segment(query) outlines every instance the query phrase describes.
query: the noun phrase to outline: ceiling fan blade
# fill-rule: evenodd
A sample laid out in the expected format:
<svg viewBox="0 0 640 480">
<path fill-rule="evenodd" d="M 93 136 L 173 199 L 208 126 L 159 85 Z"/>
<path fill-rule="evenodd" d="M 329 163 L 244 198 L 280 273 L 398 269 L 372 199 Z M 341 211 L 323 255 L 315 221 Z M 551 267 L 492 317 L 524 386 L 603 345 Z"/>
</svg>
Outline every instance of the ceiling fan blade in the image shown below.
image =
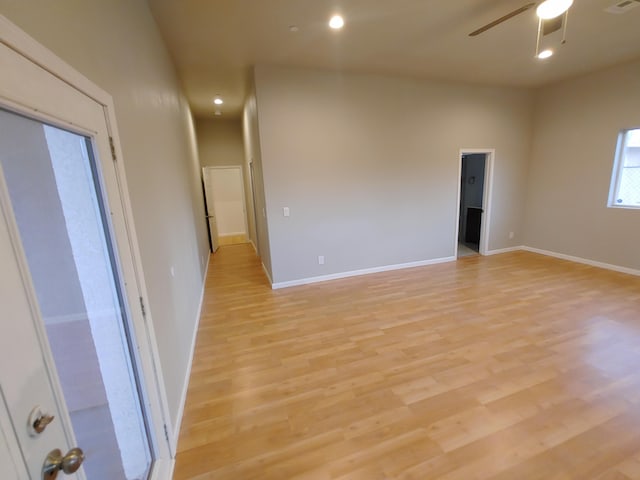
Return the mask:
<svg viewBox="0 0 640 480">
<path fill-rule="evenodd" d="M 499 18 L 476 30 L 469 34 L 470 37 L 474 37 L 512 18 L 533 8 L 537 4 L 534 2 L 525 5 Z"/>
</svg>

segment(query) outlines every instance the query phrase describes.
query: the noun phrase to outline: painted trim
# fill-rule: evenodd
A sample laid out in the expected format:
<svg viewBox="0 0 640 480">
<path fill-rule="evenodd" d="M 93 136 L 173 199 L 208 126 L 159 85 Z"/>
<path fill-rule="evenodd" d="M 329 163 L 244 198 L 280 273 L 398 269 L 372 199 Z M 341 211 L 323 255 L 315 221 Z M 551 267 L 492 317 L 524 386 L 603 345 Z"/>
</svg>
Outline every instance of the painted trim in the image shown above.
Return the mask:
<svg viewBox="0 0 640 480">
<path fill-rule="evenodd" d="M 574 256 L 550 251 L 527 246 L 522 246 L 522 250 L 529 252 L 552 257 L 560 259 L 604 269 L 632 275 L 636 276 L 640 276 L 640 270 L 630 268 L 606 263 Z"/>
<path fill-rule="evenodd" d="M 455 227 L 454 246 L 454 256 L 458 259 L 459 251 L 460 222 L 461 211 L 460 210 L 461 198 L 462 190 L 461 186 L 462 170 L 462 150 L 460 150 L 458 160 L 457 190 L 457 198 L 455 208 L 455 214 L 454 218 L 456 219 Z"/>
<path fill-rule="evenodd" d="M 271 276 L 268 271 L 263 262 L 261 262 L 262 267 L 265 274 L 266 275 L 269 282 L 273 289 L 274 283 Z"/>
<path fill-rule="evenodd" d="M 432 265 L 449 262 L 457 260 L 457 254 L 456 256 L 446 257 L 429 260 L 364 269 L 306 278 L 290 281 L 273 283 L 264 265 L 262 267 L 270 281 L 273 290 L 305 285 L 358 276 L 384 272 Z M 499 249 L 488 250 L 484 256 L 490 256 L 520 251 L 525 251 L 588 265 L 631 275 L 640 276 L 640 270 L 595 261 L 578 257 L 567 255 L 526 246 L 516 246 Z"/>
<path fill-rule="evenodd" d="M 488 250 L 485 254 L 486 256 L 490 256 L 500 254 L 513 252 L 517 251 L 521 251 L 526 247 L 520 246 L 516 246 L 514 247 L 509 247 L 500 249 Z"/>
<path fill-rule="evenodd" d="M 175 466 L 175 459 L 163 459 L 155 462 L 153 469 L 150 475 L 150 480 L 171 480 L 173 477 L 173 473 Z"/>
<path fill-rule="evenodd" d="M 486 255 L 489 249 L 490 230 L 492 217 L 493 178 L 495 161 L 495 149 L 491 149 L 486 155 L 485 160 L 485 176 L 483 196 L 483 214 L 484 214 L 481 226 L 481 236 L 479 246 L 479 253 L 482 255 Z"/>
<path fill-rule="evenodd" d="M 176 420 L 176 425 L 172 427 L 172 444 L 176 449 L 172 452 L 175 456 L 176 451 L 185 408 L 189 384 L 193 363 L 198 332 L 201 318 L 206 286 L 207 277 L 211 260 L 211 254 L 202 279 L 202 286 L 199 304 L 191 342 L 189 357 L 189 361 L 188 363 L 179 405 Z M 170 477 L 162 477 L 165 478 L 172 478 Z"/>
<path fill-rule="evenodd" d="M 450 256 L 429 260 L 390 265 L 344 272 L 320 276 L 304 278 L 302 279 L 284 282 L 272 283 L 272 289 L 279 289 L 316 283 L 333 280 L 384 272 L 431 265 L 455 261 L 457 256 Z"/>
<path fill-rule="evenodd" d="M 40 67 L 77 89 L 97 102 L 104 104 L 105 98 L 111 99 L 109 94 L 48 49 L 27 34 L 5 17 L 0 14 L 0 30 L 3 43 L 24 56 Z"/>
</svg>

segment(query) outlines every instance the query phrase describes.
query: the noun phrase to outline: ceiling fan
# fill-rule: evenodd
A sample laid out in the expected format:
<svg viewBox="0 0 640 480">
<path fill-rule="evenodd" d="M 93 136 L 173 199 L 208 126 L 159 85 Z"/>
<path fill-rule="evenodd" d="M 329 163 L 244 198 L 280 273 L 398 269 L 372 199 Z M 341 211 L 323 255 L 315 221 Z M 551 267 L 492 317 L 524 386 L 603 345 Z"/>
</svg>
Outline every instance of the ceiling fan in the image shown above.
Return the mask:
<svg viewBox="0 0 640 480">
<path fill-rule="evenodd" d="M 540 45 L 542 37 L 557 31 L 563 28 L 563 35 L 561 44 L 566 43 L 566 31 L 568 14 L 569 10 L 572 5 L 574 0 L 546 0 L 541 2 L 530 2 L 483 26 L 469 34 L 470 37 L 475 37 L 511 19 L 536 7 L 536 13 L 539 19 L 537 43 L 536 44 L 536 57 L 541 58 L 547 58 L 554 53 L 549 48 L 540 53 Z"/>
</svg>

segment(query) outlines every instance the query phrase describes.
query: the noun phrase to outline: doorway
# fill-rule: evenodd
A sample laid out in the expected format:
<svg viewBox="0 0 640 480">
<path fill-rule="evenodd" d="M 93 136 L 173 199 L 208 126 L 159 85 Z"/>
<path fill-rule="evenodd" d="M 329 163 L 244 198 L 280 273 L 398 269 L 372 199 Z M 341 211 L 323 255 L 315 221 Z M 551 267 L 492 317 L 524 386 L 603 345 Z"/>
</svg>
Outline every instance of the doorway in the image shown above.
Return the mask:
<svg viewBox="0 0 640 480">
<path fill-rule="evenodd" d="M 212 251 L 216 250 L 218 246 L 248 243 L 248 232 L 242 166 L 227 166 L 223 167 L 203 167 L 203 175 L 205 188 L 206 208 L 210 234 Z"/>
<path fill-rule="evenodd" d="M 115 122 L 111 97 L 85 80 L 74 86 L 79 75 L 17 30 L 1 23 L 0 61 L 8 74 L 0 76 L 0 299 L 3 310 L 0 337 L 0 425 L 11 463 L 32 478 L 42 478 L 44 460 L 64 457 L 80 467 L 72 479 L 146 479 L 170 465 L 170 444 L 164 441 L 166 403 L 159 390 L 153 331 L 148 328 L 142 309 L 138 307 L 146 296 L 143 278 L 139 276 L 138 246 L 130 228 L 132 220 L 125 185 L 124 166 L 113 161 L 118 150 L 115 134 L 110 131 Z"/>
<path fill-rule="evenodd" d="M 488 226 L 488 205 L 490 182 L 492 151 L 464 151 L 460 153 L 460 177 L 459 192 L 456 254 L 458 258 L 486 253 Z"/>
</svg>

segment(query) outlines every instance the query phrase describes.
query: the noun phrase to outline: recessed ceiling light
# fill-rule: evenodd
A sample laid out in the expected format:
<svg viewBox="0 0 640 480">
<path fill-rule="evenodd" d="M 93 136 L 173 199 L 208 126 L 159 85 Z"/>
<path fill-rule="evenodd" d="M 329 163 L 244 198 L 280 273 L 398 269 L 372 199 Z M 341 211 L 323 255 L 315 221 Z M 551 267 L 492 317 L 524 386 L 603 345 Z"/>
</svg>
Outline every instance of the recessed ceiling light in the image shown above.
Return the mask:
<svg viewBox="0 0 640 480">
<path fill-rule="evenodd" d="M 545 49 L 547 50 L 544 50 L 539 53 L 537 58 L 540 59 L 546 59 L 552 56 L 554 52 L 550 49 Z"/>
<path fill-rule="evenodd" d="M 335 16 L 332 16 L 329 22 L 329 25 L 331 29 L 337 30 L 341 29 L 344 25 L 344 20 L 342 16 L 338 15 L 333 15 Z"/>
<path fill-rule="evenodd" d="M 224 103 L 222 99 L 218 97 L 216 97 L 213 102 L 216 105 L 222 105 Z"/>
<path fill-rule="evenodd" d="M 214 113 L 215 116 L 221 116 L 222 114 L 222 112 L 218 110 L 217 109 Z"/>
<path fill-rule="evenodd" d="M 299 27 L 296 25 L 289 25 L 289 27 L 288 27 L 290 32 L 295 33 L 299 31 Z"/>
<path fill-rule="evenodd" d="M 546 20 L 555 18 L 561 15 L 567 11 L 573 4 L 573 0 L 546 0 L 537 7 L 536 12 L 539 18 Z"/>
</svg>

